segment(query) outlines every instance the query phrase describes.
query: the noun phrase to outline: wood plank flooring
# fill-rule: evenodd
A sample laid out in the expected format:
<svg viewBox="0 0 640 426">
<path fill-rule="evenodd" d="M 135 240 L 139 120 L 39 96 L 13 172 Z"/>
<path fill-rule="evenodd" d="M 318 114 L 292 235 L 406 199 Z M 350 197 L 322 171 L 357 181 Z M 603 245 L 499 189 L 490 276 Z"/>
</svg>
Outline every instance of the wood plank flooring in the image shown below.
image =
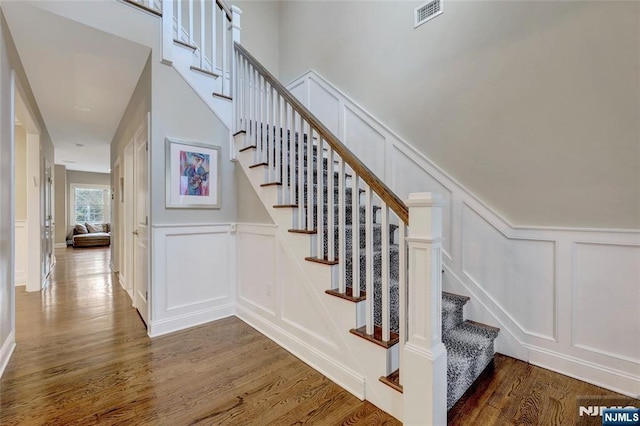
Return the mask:
<svg viewBox="0 0 640 426">
<path fill-rule="evenodd" d="M 105 248 L 56 249 L 57 262 L 49 288 L 41 293 L 26 293 L 21 286 L 16 291 L 17 348 L 0 382 L 0 424 L 5 425 L 221 425 L 356 424 L 398 425 L 398 421 L 369 403 L 359 400 L 238 319 L 230 318 L 185 331 L 150 340 L 143 325 L 128 296 L 108 269 L 109 250 Z"/>
<path fill-rule="evenodd" d="M 52 274 L 50 287 L 42 293 L 25 293 L 22 286 L 16 292 L 17 348 L 0 382 L 0 424 L 5 425 L 276 425 L 306 424 L 319 425 L 395 425 L 399 422 L 369 403 L 360 401 L 238 319 L 231 318 L 150 340 L 143 325 L 128 296 L 108 269 L 109 250 L 104 248 L 56 249 L 57 265 Z M 600 395 L 614 397 L 621 395 L 497 354 L 494 367 L 473 390 L 464 396 L 449 413 L 449 425 L 571 425 L 577 422 L 577 396 Z M 626 397 L 631 405 L 639 403 Z"/>
<path fill-rule="evenodd" d="M 640 401 L 536 366 L 496 353 L 494 360 L 494 368 L 488 370 L 472 389 L 462 397 L 450 411 L 448 417 L 448 425 L 602 425 L 601 417 L 591 418 L 581 418 L 578 414 L 578 406 L 582 403 L 590 405 L 619 405 L 640 407 Z"/>
</svg>

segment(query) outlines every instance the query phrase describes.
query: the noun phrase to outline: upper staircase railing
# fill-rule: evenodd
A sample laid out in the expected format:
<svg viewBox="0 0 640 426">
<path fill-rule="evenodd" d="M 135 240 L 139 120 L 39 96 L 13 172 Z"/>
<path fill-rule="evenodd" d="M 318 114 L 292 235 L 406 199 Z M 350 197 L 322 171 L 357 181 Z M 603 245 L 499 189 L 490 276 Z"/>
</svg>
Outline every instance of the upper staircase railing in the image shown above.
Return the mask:
<svg viewBox="0 0 640 426">
<path fill-rule="evenodd" d="M 201 71 L 221 80 L 213 95 L 231 99 L 232 76 L 231 63 L 232 44 L 234 40 L 234 29 L 239 29 L 239 23 L 232 25 L 234 18 L 234 11 L 222 0 L 162 0 L 163 28 L 163 62 L 170 64 L 173 60 L 173 43 L 176 42 L 193 49 L 195 57 L 191 68 Z M 239 30 L 237 34 L 235 41 L 239 41 Z M 143 3 L 150 0 L 141 0 Z"/>
</svg>

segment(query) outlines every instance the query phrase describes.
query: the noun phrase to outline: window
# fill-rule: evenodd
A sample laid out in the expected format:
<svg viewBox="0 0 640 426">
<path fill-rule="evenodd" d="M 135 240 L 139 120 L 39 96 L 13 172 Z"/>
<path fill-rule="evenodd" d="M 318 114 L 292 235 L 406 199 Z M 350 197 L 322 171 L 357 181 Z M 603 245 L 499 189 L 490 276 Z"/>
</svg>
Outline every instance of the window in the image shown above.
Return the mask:
<svg viewBox="0 0 640 426">
<path fill-rule="evenodd" d="M 82 224 L 87 223 L 105 223 L 110 222 L 110 189 L 108 186 L 96 185 L 72 184 L 70 194 L 70 225 L 78 223 Z"/>
</svg>

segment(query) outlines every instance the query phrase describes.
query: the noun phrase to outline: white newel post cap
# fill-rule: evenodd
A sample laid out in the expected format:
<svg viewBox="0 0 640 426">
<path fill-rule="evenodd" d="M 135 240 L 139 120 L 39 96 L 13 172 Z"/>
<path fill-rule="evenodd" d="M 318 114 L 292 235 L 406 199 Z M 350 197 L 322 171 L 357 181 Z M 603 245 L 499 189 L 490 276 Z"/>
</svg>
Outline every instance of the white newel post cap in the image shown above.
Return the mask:
<svg viewBox="0 0 640 426">
<path fill-rule="evenodd" d="M 409 216 L 410 220 L 409 233 L 409 238 L 418 238 L 435 242 L 441 239 L 443 222 L 442 219 L 442 208 L 448 204 L 441 194 L 429 192 L 422 192 L 420 193 L 411 193 L 405 203 L 409 209 Z"/>
</svg>

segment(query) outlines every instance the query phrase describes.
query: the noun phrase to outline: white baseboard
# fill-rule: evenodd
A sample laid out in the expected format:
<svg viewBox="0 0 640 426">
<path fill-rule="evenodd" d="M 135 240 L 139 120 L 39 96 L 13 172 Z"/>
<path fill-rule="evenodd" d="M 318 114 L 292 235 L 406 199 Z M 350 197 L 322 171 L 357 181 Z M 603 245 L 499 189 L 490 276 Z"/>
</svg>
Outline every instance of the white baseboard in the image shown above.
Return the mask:
<svg viewBox="0 0 640 426">
<path fill-rule="evenodd" d="M 326 356 L 316 348 L 315 348 L 274 324 L 261 317 L 248 309 L 244 308 L 238 303 L 236 306 L 237 312 L 236 316 L 304 362 L 314 369 L 318 371 L 361 400 L 365 400 L 365 378 L 339 363 L 335 360 Z"/>
<path fill-rule="evenodd" d="M 19 286 L 25 286 L 27 282 L 27 278 L 26 273 L 25 271 L 16 271 L 16 274 L 14 278 L 14 282 L 16 287 Z"/>
<path fill-rule="evenodd" d="M 67 244 L 65 243 L 55 243 L 54 248 L 66 248 L 67 246 Z"/>
<path fill-rule="evenodd" d="M 14 332 L 11 332 L 0 349 L 0 378 L 3 374 L 16 347 L 15 336 Z"/>
<path fill-rule="evenodd" d="M 640 396 L 640 376 L 636 376 L 613 368 L 592 363 L 563 354 L 547 350 L 535 346 L 524 344 L 529 351 L 530 357 L 529 362 L 534 365 L 586 382 L 632 397 L 637 398 Z"/>
<path fill-rule="evenodd" d="M 197 312 L 193 312 L 185 315 L 173 317 L 165 320 L 150 321 L 148 327 L 148 335 L 152 338 L 182 330 L 235 315 L 235 304 L 231 304 L 223 305 Z"/>
</svg>

